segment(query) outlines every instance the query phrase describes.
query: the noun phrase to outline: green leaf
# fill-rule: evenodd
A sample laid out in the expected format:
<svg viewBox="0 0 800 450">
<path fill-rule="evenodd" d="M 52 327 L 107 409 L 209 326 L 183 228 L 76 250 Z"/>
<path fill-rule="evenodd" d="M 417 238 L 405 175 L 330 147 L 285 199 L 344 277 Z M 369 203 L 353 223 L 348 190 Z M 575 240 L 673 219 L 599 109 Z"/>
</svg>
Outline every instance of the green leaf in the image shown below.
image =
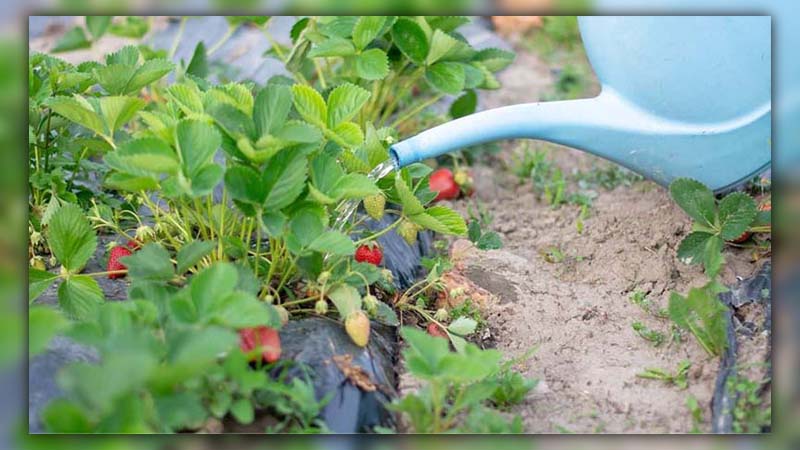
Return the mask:
<svg viewBox="0 0 800 450">
<path fill-rule="evenodd" d="M 408 18 L 399 18 L 392 27 L 391 35 L 394 43 L 403 54 L 407 56 L 410 60 L 418 65 L 422 65 L 429 52 L 429 43 L 425 32 L 417 22 Z"/>
<path fill-rule="evenodd" d="M 333 129 L 333 133 L 344 143 L 346 148 L 352 148 L 360 146 L 363 142 L 364 136 L 359 126 L 352 122 L 342 122 Z"/>
<path fill-rule="evenodd" d="M 126 141 L 116 151 L 106 154 L 105 159 L 108 165 L 117 170 L 137 175 L 147 175 L 155 173 L 162 173 L 171 174 L 177 171 L 179 163 L 178 158 L 173 149 L 160 139 L 152 138 L 143 138 Z"/>
<path fill-rule="evenodd" d="M 96 40 L 103 36 L 111 23 L 113 16 L 85 16 L 86 27 L 92 36 L 93 39 Z"/>
<path fill-rule="evenodd" d="M 68 320 L 62 316 L 58 310 L 44 306 L 34 306 L 29 309 L 29 326 L 28 330 L 29 342 L 29 356 L 33 356 L 44 351 L 52 338 L 67 329 L 70 324 Z"/>
<path fill-rule="evenodd" d="M 125 191 L 135 192 L 144 191 L 151 191 L 156 189 L 159 187 L 158 180 L 148 176 L 140 176 L 123 173 L 112 173 L 104 180 L 104 184 L 110 188 Z"/>
<path fill-rule="evenodd" d="M 67 270 L 74 273 L 83 269 L 89 258 L 93 255 L 97 245 L 97 239 L 91 226 L 80 207 L 74 204 L 68 203 L 61 205 L 51 219 L 48 229 L 48 240 L 52 253 Z"/>
<path fill-rule="evenodd" d="M 109 33 L 119 36 L 124 37 L 136 38 L 137 39 L 143 37 L 149 29 L 149 24 L 145 18 L 136 16 L 126 16 L 121 23 L 112 23 L 109 29 Z"/>
<path fill-rule="evenodd" d="M 235 267 L 229 263 L 217 263 L 200 272 L 192 278 L 190 287 L 193 302 L 198 312 L 201 316 L 211 313 L 236 287 L 238 280 L 238 273 Z"/>
<path fill-rule="evenodd" d="M 180 248 L 176 255 L 177 265 L 177 273 L 182 274 L 184 273 L 197 264 L 201 259 L 209 254 L 215 247 L 215 243 L 211 241 L 193 241 Z"/>
<path fill-rule="evenodd" d="M 337 200 L 346 199 L 360 199 L 367 196 L 380 193 L 380 189 L 376 186 L 374 181 L 362 174 L 350 173 L 339 178 L 330 191 L 325 193 Z"/>
<path fill-rule="evenodd" d="M 359 77 L 366 80 L 378 80 L 383 79 L 389 74 L 389 62 L 387 54 L 381 49 L 375 48 L 364 51 L 355 58 L 356 71 Z"/>
<path fill-rule="evenodd" d="M 370 97 L 370 92 L 360 87 L 350 83 L 345 83 L 338 86 L 332 90 L 328 97 L 327 104 L 327 126 L 332 129 L 341 123 L 345 122 L 353 118 L 366 103 Z"/>
<path fill-rule="evenodd" d="M 714 226 L 716 213 L 716 208 L 713 194 L 711 190 L 698 181 L 686 178 L 679 178 L 670 183 L 670 192 L 673 199 L 690 217 L 699 223 L 706 226 Z"/>
<path fill-rule="evenodd" d="M 458 41 L 440 29 L 436 29 L 432 35 L 430 49 L 426 59 L 426 64 L 431 65 L 435 63 L 455 47 L 458 43 Z"/>
<path fill-rule="evenodd" d="M 261 137 L 268 134 L 273 134 L 281 128 L 285 123 L 292 105 L 292 93 L 287 86 L 278 84 L 269 84 L 257 94 L 254 105 L 253 118 L 256 128 L 257 136 Z"/>
<path fill-rule="evenodd" d="M 434 337 L 420 330 L 410 327 L 401 327 L 400 334 L 408 346 L 403 352 L 406 366 L 415 377 L 428 380 L 439 376 L 439 366 L 442 360 L 450 353 L 447 340 Z"/>
<path fill-rule="evenodd" d="M 204 42 L 201 40 L 196 45 L 191 59 L 186 69 L 186 73 L 198 77 L 203 78 L 207 77 L 209 70 L 205 46 Z"/>
<path fill-rule="evenodd" d="M 45 428 L 48 432 L 55 433 L 92 433 L 92 427 L 89 418 L 83 408 L 71 401 L 62 398 L 58 398 L 47 404 L 42 414 L 41 418 Z"/>
<path fill-rule="evenodd" d="M 683 239 L 679 245 L 677 253 L 677 256 L 679 260 L 686 264 L 694 264 L 703 262 L 706 248 L 708 241 L 713 235 L 706 232 L 692 232 Z"/>
<path fill-rule="evenodd" d="M 467 227 L 463 218 L 456 212 L 444 206 L 435 206 L 428 209 L 423 213 L 409 216 L 411 221 L 425 228 L 440 233 L 462 236 L 467 234 Z"/>
<path fill-rule="evenodd" d="M 345 318 L 349 316 L 353 312 L 361 309 L 362 299 L 357 290 L 353 287 L 347 284 L 339 284 L 328 292 L 328 295 L 339 313 L 340 317 Z"/>
<path fill-rule="evenodd" d="M 201 114 L 204 112 L 204 108 L 200 92 L 197 86 L 193 83 L 181 83 L 179 84 L 174 84 L 167 89 L 167 93 L 171 100 L 173 100 L 184 113 L 188 115 L 193 114 Z"/>
<path fill-rule="evenodd" d="M 324 128 L 327 121 L 327 109 L 325 101 L 319 93 L 311 87 L 304 85 L 297 84 L 292 86 L 292 90 L 295 107 L 302 118 L 308 122 L 321 128 Z"/>
<path fill-rule="evenodd" d="M 247 166 L 239 165 L 228 168 L 224 177 L 225 181 L 225 185 L 234 200 L 235 199 L 257 205 L 261 205 L 267 196 L 262 189 L 260 174 L 256 170 Z"/>
<path fill-rule="evenodd" d="M 483 234 L 477 242 L 476 247 L 481 250 L 486 250 L 499 249 L 503 247 L 502 241 L 499 235 L 495 232 L 488 232 Z"/>
<path fill-rule="evenodd" d="M 310 249 L 318 252 L 344 256 L 352 255 L 355 251 L 355 246 L 352 240 L 346 235 L 337 231 L 327 231 L 314 239 L 309 246 Z"/>
<path fill-rule="evenodd" d="M 32 267 L 28 268 L 29 286 L 29 304 L 37 298 L 46 290 L 51 286 L 58 277 L 57 275 L 48 271 L 39 270 Z"/>
<path fill-rule="evenodd" d="M 470 89 L 452 103 L 449 110 L 450 116 L 455 119 L 472 114 L 476 111 L 477 103 L 477 96 L 474 90 Z"/>
<path fill-rule="evenodd" d="M 253 406 L 250 400 L 246 398 L 241 398 L 233 403 L 231 406 L 230 411 L 234 418 L 241 424 L 249 424 L 253 422 L 254 418 L 254 411 Z"/>
<path fill-rule="evenodd" d="M 108 96 L 100 98 L 100 112 L 105 120 L 108 132 L 106 134 L 113 137 L 114 132 L 130 121 L 137 112 L 145 106 L 144 99 L 122 96 Z"/>
<path fill-rule="evenodd" d="M 323 233 L 323 225 L 319 216 L 308 210 L 302 210 L 293 217 L 290 224 L 291 231 L 294 238 L 301 247 L 307 247 L 316 238 Z"/>
<path fill-rule="evenodd" d="M 171 72 L 174 68 L 174 64 L 164 59 L 151 59 L 143 63 L 134 73 L 128 82 L 123 93 L 132 93 L 137 92 L 153 82 L 162 78 Z"/>
<path fill-rule="evenodd" d="M 207 414 L 201 396 L 194 392 L 177 392 L 171 394 L 155 397 L 154 401 L 160 424 L 170 430 L 194 429 L 200 427 L 207 418 Z"/>
<path fill-rule="evenodd" d="M 374 40 L 380 33 L 386 20 L 386 17 L 380 16 L 360 16 L 356 22 L 352 32 L 352 40 L 358 50 L 362 50 Z"/>
<path fill-rule="evenodd" d="M 264 208 L 268 210 L 279 210 L 293 203 L 303 191 L 306 185 L 308 169 L 307 159 L 301 152 L 284 151 L 273 157 L 265 167 L 261 180 L 261 186 L 265 194 L 263 204 Z"/>
<path fill-rule="evenodd" d="M 169 282 L 175 275 L 174 268 L 167 250 L 158 244 L 152 243 L 146 245 L 131 255 L 119 259 L 128 269 L 128 276 L 135 279 Z"/>
<path fill-rule="evenodd" d="M 279 314 L 274 307 L 258 300 L 254 295 L 240 291 L 236 291 L 224 298 L 220 305 L 219 311 L 215 312 L 214 317 L 219 324 L 236 329 L 240 329 L 249 327 L 266 326 L 274 328 L 280 328 L 281 323 Z"/>
<path fill-rule="evenodd" d="M 725 259 L 722 254 L 722 248 L 724 244 L 723 240 L 718 236 L 712 236 L 707 242 L 705 247 L 703 263 L 707 277 L 711 279 L 715 278 L 719 272 Z"/>
<path fill-rule="evenodd" d="M 512 63 L 515 57 L 515 53 L 495 48 L 487 48 L 480 51 L 475 55 L 474 60 L 480 62 L 487 69 L 492 72 L 496 72 L 506 67 Z"/>
<path fill-rule="evenodd" d="M 420 214 L 424 212 L 424 207 L 408 186 L 403 178 L 398 174 L 395 179 L 395 187 L 405 214 L 409 216 Z"/>
<path fill-rule="evenodd" d="M 101 135 L 105 134 L 105 126 L 103 120 L 99 114 L 93 110 L 90 104 L 82 97 L 76 94 L 74 97 L 61 96 L 51 97 L 45 100 L 43 104 L 65 118 L 94 132 Z"/>
<path fill-rule="evenodd" d="M 186 331 L 173 336 L 169 343 L 168 361 L 175 365 L 199 368 L 215 362 L 220 354 L 225 353 L 236 347 L 239 341 L 238 336 L 235 332 L 221 327 L 210 326 L 202 329 Z"/>
<path fill-rule="evenodd" d="M 434 88 L 444 93 L 453 95 L 457 94 L 463 90 L 465 81 L 465 74 L 462 64 L 453 62 L 439 62 L 429 67 L 425 73 L 426 79 Z"/>
<path fill-rule="evenodd" d="M 728 195 L 721 200 L 719 204 L 719 216 L 721 228 L 720 237 L 725 240 L 729 240 L 736 239 L 749 228 L 755 219 L 758 212 L 754 200 L 747 194 L 740 192 L 735 192 Z"/>
<path fill-rule="evenodd" d="M 218 183 L 222 181 L 224 174 L 224 170 L 222 166 L 214 163 L 209 163 L 199 169 L 195 175 L 191 179 L 191 196 L 195 198 L 211 194 L 211 193 Z"/>
<path fill-rule="evenodd" d="M 75 26 L 64 34 L 56 43 L 54 47 L 50 50 L 53 53 L 65 52 L 79 49 L 88 48 L 92 45 L 87 38 L 82 27 L 78 26 Z"/>
<path fill-rule="evenodd" d="M 221 144 L 221 137 L 211 124 L 194 120 L 183 119 L 178 123 L 176 131 L 176 137 L 177 147 L 185 173 L 192 179 L 202 167 L 212 162 L 214 155 Z"/>
<path fill-rule="evenodd" d="M 308 53 L 308 57 L 314 58 L 319 57 L 341 57 L 353 55 L 357 52 L 351 41 L 340 37 L 333 36 L 315 45 Z"/>
<path fill-rule="evenodd" d="M 465 336 L 469 335 L 473 333 L 477 327 L 477 322 L 473 319 L 463 316 L 454 320 L 448 327 L 448 331 L 456 334 L 461 336 Z"/>
<path fill-rule="evenodd" d="M 62 310 L 66 313 L 68 317 L 78 320 L 87 320 L 93 317 L 96 313 L 97 309 L 105 300 L 104 295 L 97 283 L 93 278 L 84 275 L 70 276 L 63 282 L 59 288 L 58 295 L 59 304 Z"/>
<path fill-rule="evenodd" d="M 138 64 L 140 57 L 140 52 L 135 45 L 128 45 L 115 52 L 106 55 L 105 59 L 106 65 L 127 65 L 132 66 Z"/>
<path fill-rule="evenodd" d="M 122 96 L 106 96 L 99 99 L 100 111 L 107 127 L 107 131 L 106 135 L 113 136 L 114 132 L 119 129 L 133 118 L 136 113 L 145 106 L 144 100 L 137 98 Z"/>
</svg>

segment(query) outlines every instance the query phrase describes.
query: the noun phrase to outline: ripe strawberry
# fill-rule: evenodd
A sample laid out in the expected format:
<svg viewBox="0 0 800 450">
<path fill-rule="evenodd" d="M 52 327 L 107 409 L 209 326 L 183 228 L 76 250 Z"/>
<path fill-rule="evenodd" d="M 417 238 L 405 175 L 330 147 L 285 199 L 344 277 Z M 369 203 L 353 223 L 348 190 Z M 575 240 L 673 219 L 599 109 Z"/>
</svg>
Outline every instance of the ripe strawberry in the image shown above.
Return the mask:
<svg viewBox="0 0 800 450">
<path fill-rule="evenodd" d="M 432 174 L 429 182 L 430 190 L 437 193 L 435 201 L 446 199 L 453 199 L 457 198 L 460 192 L 459 185 L 455 182 L 453 174 L 450 169 L 445 168 L 434 171 Z"/>
<path fill-rule="evenodd" d="M 281 348 L 280 337 L 277 330 L 264 326 L 248 328 L 239 330 L 240 342 L 240 349 L 246 353 L 257 351 L 255 354 L 250 355 L 250 360 L 255 361 L 260 359 L 269 363 L 275 362 L 279 359 L 281 352 Z"/>
<path fill-rule="evenodd" d="M 383 257 L 383 253 L 381 247 L 375 242 L 362 245 L 357 248 L 355 254 L 355 260 L 359 262 L 364 262 L 379 266 Z"/>
<path fill-rule="evenodd" d="M 410 221 L 404 220 L 399 226 L 397 232 L 409 245 L 413 245 L 416 242 L 419 229 L 417 225 Z"/>
<path fill-rule="evenodd" d="M 447 338 L 447 333 L 437 324 L 433 322 L 430 322 L 427 327 L 426 330 L 428 334 L 434 337 Z"/>
<path fill-rule="evenodd" d="M 386 199 L 383 194 L 376 194 L 374 195 L 368 196 L 363 199 L 363 204 L 366 211 L 368 215 L 372 218 L 376 220 L 380 220 L 383 216 L 385 207 Z"/>
<path fill-rule="evenodd" d="M 349 314 L 345 320 L 345 328 L 347 333 L 355 344 L 361 347 L 365 347 L 368 343 L 370 330 L 370 323 L 366 314 L 360 310 L 356 310 Z"/>
<path fill-rule="evenodd" d="M 125 270 L 128 268 L 118 260 L 121 258 L 132 255 L 132 252 L 127 246 L 115 246 L 110 251 L 110 253 L 107 267 L 107 271 L 111 272 L 116 271 Z M 111 273 L 107 275 L 109 279 L 114 279 L 124 277 L 126 273 Z"/>
</svg>

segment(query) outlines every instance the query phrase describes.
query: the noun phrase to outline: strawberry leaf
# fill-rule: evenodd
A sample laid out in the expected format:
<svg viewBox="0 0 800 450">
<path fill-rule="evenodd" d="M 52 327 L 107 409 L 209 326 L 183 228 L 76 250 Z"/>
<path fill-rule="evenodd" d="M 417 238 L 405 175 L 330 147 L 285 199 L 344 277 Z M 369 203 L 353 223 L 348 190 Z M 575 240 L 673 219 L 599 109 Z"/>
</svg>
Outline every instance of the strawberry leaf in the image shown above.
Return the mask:
<svg viewBox="0 0 800 450">
<path fill-rule="evenodd" d="M 748 229 L 757 216 L 757 209 L 754 200 L 747 194 L 740 192 L 735 192 L 728 195 L 721 200 L 719 204 L 719 216 L 721 227 L 720 238 L 727 240 L 736 239 Z"/>
<path fill-rule="evenodd" d="M 693 219 L 699 223 L 706 226 L 713 227 L 715 223 L 716 211 L 716 207 L 713 192 L 704 185 L 696 180 L 685 178 L 678 178 L 670 184 L 670 191 L 671 195 L 677 204 Z"/>
<path fill-rule="evenodd" d="M 334 129 L 338 125 L 351 119 L 359 112 L 370 97 L 370 92 L 360 87 L 350 83 L 345 83 L 338 86 L 332 90 L 328 97 L 327 104 L 327 124 L 329 128 Z"/>
<path fill-rule="evenodd" d="M 399 18 L 392 27 L 391 35 L 393 42 L 403 54 L 407 56 L 412 61 L 418 65 L 422 65 L 429 52 L 429 45 L 427 36 L 420 24 L 409 18 Z"/>
<path fill-rule="evenodd" d="M 48 240 L 52 252 L 57 259 L 69 272 L 76 273 L 83 269 L 89 258 L 93 255 L 97 245 L 97 239 L 91 226 L 79 206 L 67 202 L 58 209 L 51 219 L 48 229 Z"/>
<path fill-rule="evenodd" d="M 67 278 L 60 286 L 58 292 L 58 297 L 59 305 L 68 317 L 78 320 L 87 320 L 94 317 L 98 308 L 105 300 L 104 295 L 94 278 L 83 275 L 77 275 Z"/>
</svg>

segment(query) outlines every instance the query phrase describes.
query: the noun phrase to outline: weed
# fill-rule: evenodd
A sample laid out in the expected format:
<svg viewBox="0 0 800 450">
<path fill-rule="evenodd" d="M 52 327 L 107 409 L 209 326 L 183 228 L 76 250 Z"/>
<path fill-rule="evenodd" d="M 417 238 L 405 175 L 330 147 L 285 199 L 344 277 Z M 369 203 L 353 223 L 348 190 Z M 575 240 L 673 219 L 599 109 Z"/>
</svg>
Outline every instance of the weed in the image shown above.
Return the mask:
<svg viewBox="0 0 800 450">
<path fill-rule="evenodd" d="M 681 389 L 686 389 L 688 386 L 688 372 L 691 366 L 691 362 L 687 360 L 680 363 L 675 372 L 671 373 L 661 369 L 655 368 L 646 368 L 644 372 L 637 374 L 638 377 L 642 378 L 660 380 L 668 384 L 674 385 Z"/>
<path fill-rule="evenodd" d="M 735 433 L 761 433 L 769 430 L 771 426 L 771 408 L 762 397 L 762 388 L 764 382 L 754 381 L 742 376 L 733 376 L 728 378 L 727 383 L 727 388 L 736 396 L 736 400 L 734 408 L 732 412 L 733 418 L 732 426 Z"/>
<path fill-rule="evenodd" d="M 486 325 L 486 321 L 477 305 L 473 304 L 471 299 L 468 298 L 461 303 L 453 307 L 450 311 L 450 317 L 454 320 L 461 317 L 465 317 L 474 320 L 477 324 L 478 330 Z"/>
<path fill-rule="evenodd" d="M 499 352 L 495 350 L 481 350 L 473 344 L 465 343 L 462 352 L 449 352 L 447 341 L 413 328 L 403 327 L 400 333 L 408 346 L 402 353 L 408 372 L 425 383 L 419 390 L 393 402 L 391 408 L 406 415 L 414 433 L 433 433 L 449 431 L 468 432 L 521 432 L 521 419 L 517 416 L 509 422 L 488 406 L 501 385 L 501 393 L 512 392 L 518 394 L 522 389 L 516 385 L 498 382 L 498 373 L 501 369 Z M 501 376 L 500 380 L 512 379 Z"/>
<path fill-rule="evenodd" d="M 519 373 L 509 370 L 504 370 L 495 378 L 498 385 L 491 397 L 491 401 L 499 407 L 504 408 L 521 403 L 527 395 L 537 384 L 539 380 L 530 379 L 526 378 Z"/>
<path fill-rule="evenodd" d="M 686 397 L 686 405 L 689 410 L 692 420 L 692 426 L 691 433 L 701 433 L 701 425 L 703 425 L 703 412 L 699 405 L 698 400 L 691 394 Z"/>
<path fill-rule="evenodd" d="M 661 345 L 665 342 L 666 338 L 662 332 L 655 330 L 650 329 L 640 322 L 634 322 L 632 325 L 633 330 L 636 331 L 639 336 L 646 340 L 650 342 L 657 347 Z"/>
</svg>

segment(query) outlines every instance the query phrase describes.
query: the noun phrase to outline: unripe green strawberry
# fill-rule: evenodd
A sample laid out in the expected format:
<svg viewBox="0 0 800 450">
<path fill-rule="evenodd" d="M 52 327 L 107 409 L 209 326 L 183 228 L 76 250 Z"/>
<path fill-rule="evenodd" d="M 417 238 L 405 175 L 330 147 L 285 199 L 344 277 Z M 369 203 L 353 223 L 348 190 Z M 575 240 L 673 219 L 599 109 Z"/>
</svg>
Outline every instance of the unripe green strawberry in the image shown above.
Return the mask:
<svg viewBox="0 0 800 450">
<path fill-rule="evenodd" d="M 447 310 L 443 308 L 439 308 L 434 315 L 434 319 L 440 322 L 445 321 L 449 318 L 449 314 Z"/>
<path fill-rule="evenodd" d="M 321 299 L 315 302 L 315 312 L 319 315 L 325 315 L 328 311 L 328 304 L 325 300 Z"/>
<path fill-rule="evenodd" d="M 463 185 L 468 183 L 470 178 L 467 172 L 463 170 L 457 170 L 454 174 L 454 181 L 459 185 Z"/>
<path fill-rule="evenodd" d="M 324 271 L 319 274 L 319 275 L 317 279 L 317 282 L 322 285 L 323 285 L 330 279 L 331 273 L 330 271 Z"/>
<path fill-rule="evenodd" d="M 377 194 L 368 196 L 363 199 L 363 204 L 366 211 L 368 215 L 372 218 L 376 220 L 380 220 L 383 216 L 385 207 L 386 199 L 383 194 Z"/>
<path fill-rule="evenodd" d="M 404 220 L 398 227 L 397 233 L 410 245 L 413 245 L 416 241 L 419 228 L 416 224 L 406 220 Z"/>
<path fill-rule="evenodd" d="M 289 314 L 288 310 L 284 307 L 279 305 L 275 307 L 279 315 L 281 324 L 284 325 L 288 324 L 289 318 Z"/>
<path fill-rule="evenodd" d="M 366 314 L 360 310 L 356 310 L 348 315 L 345 321 L 345 328 L 347 333 L 353 342 L 360 347 L 364 347 L 368 344 L 370 329 L 370 323 Z"/>
<path fill-rule="evenodd" d="M 376 297 L 370 294 L 364 296 L 363 301 L 364 306 L 368 314 L 374 316 L 377 312 L 378 305 L 378 301 Z"/>
</svg>

